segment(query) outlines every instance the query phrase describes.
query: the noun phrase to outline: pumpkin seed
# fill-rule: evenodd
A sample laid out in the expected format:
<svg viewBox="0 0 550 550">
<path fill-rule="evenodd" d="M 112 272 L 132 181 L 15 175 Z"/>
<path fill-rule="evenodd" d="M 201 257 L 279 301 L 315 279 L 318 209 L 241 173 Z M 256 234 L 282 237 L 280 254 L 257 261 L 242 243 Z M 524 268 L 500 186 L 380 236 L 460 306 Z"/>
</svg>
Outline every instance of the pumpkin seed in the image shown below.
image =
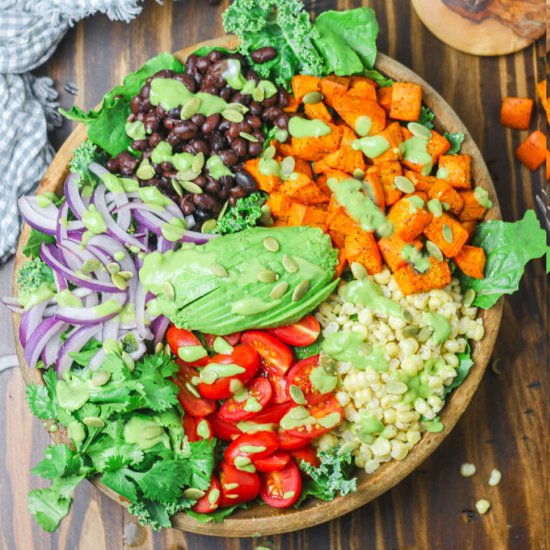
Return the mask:
<svg viewBox="0 0 550 550">
<path fill-rule="evenodd" d="M 276 153 L 276 149 L 273 145 L 269 145 L 263 152 L 262 157 L 267 160 L 273 159 Z"/>
<path fill-rule="evenodd" d="M 414 122 L 410 122 L 407 126 L 408 130 L 415 136 L 423 139 L 427 139 L 427 140 L 431 139 L 432 135 L 430 130 L 424 126 L 418 123 Z"/>
<path fill-rule="evenodd" d="M 472 305 L 474 301 L 476 296 L 476 292 L 471 288 L 467 290 L 466 291 L 463 298 L 463 302 L 464 306 L 468 307 Z"/>
<path fill-rule="evenodd" d="M 180 181 L 180 185 L 183 186 L 181 187 L 191 193 L 198 194 L 202 194 L 202 189 L 195 183 L 191 181 Z"/>
<path fill-rule="evenodd" d="M 101 266 L 102 264 L 97 259 L 93 258 L 85 261 L 82 266 L 81 270 L 85 273 L 90 273 L 90 272 L 98 270 Z"/>
<path fill-rule="evenodd" d="M 299 420 L 307 418 L 310 416 L 309 412 L 305 407 L 301 406 L 291 409 L 289 413 L 287 413 L 289 417 L 295 419 Z"/>
<path fill-rule="evenodd" d="M 453 242 L 453 233 L 449 225 L 448 224 L 444 224 L 442 229 L 442 233 L 444 238 L 446 242 L 451 243 Z"/>
<path fill-rule="evenodd" d="M 234 102 L 227 105 L 228 109 L 236 111 L 240 113 L 245 114 L 249 111 L 249 108 L 243 104 L 236 102 Z"/>
<path fill-rule="evenodd" d="M 400 381 L 391 381 L 386 384 L 385 389 L 386 393 L 394 395 L 400 395 L 406 393 L 408 390 L 408 386 L 404 383 Z"/>
<path fill-rule="evenodd" d="M 182 120 L 186 120 L 197 114 L 200 108 L 201 104 L 201 100 L 197 97 L 193 97 L 186 102 L 182 107 L 180 113 L 180 117 Z"/>
<path fill-rule="evenodd" d="M 359 280 L 364 279 L 367 277 L 367 272 L 364 266 L 358 262 L 352 262 L 351 266 L 351 270 L 354 277 Z"/>
<path fill-rule="evenodd" d="M 201 398 L 201 396 L 197 389 L 193 385 L 188 382 L 185 385 L 185 386 L 190 393 L 195 397 L 197 398 Z"/>
<path fill-rule="evenodd" d="M 239 483 L 233 482 L 235 483 L 230 483 L 225 485 L 225 488 L 228 490 L 237 489 L 235 488 L 239 487 Z"/>
<path fill-rule="evenodd" d="M 169 281 L 165 281 L 163 285 L 163 292 L 165 296 L 169 301 L 173 301 L 175 297 L 175 290 L 173 286 Z"/>
<path fill-rule="evenodd" d="M 118 273 L 120 270 L 120 266 L 119 264 L 115 262 L 112 262 L 106 265 L 108 273 L 112 275 L 113 274 Z"/>
<path fill-rule="evenodd" d="M 261 102 L 265 99 L 265 93 L 264 89 L 260 87 L 256 87 L 252 92 L 252 97 L 254 101 Z"/>
<path fill-rule="evenodd" d="M 245 132 L 241 131 L 239 134 L 242 138 L 253 143 L 257 143 L 259 140 L 253 135 L 247 132 Z"/>
<path fill-rule="evenodd" d="M 165 433 L 163 428 L 160 426 L 155 426 L 157 425 L 153 426 L 149 426 L 143 429 L 142 433 L 142 437 L 145 439 L 149 440 L 154 439 L 160 436 Z"/>
<path fill-rule="evenodd" d="M 308 403 L 307 402 L 303 393 L 301 389 L 296 385 L 290 385 L 289 390 L 290 396 L 293 401 L 299 405 L 305 405 Z"/>
<path fill-rule="evenodd" d="M 440 262 L 443 261 L 443 256 L 442 252 L 438 246 L 434 243 L 433 242 L 428 240 L 426 243 L 426 248 L 429 254 Z"/>
<path fill-rule="evenodd" d="M 215 263 L 210 266 L 211 271 L 214 275 L 225 278 L 229 276 L 227 271 L 224 266 L 218 263 Z"/>
<path fill-rule="evenodd" d="M 442 206 L 439 200 L 437 199 L 432 199 L 427 202 L 428 210 L 436 217 L 441 217 L 442 213 Z"/>
<path fill-rule="evenodd" d="M 155 354 L 159 354 L 163 352 L 164 350 L 164 344 L 161 342 L 157 342 L 154 349 Z"/>
<path fill-rule="evenodd" d="M 52 433 L 58 432 L 59 428 L 57 424 L 52 424 L 51 426 L 50 424 L 49 431 Z"/>
<path fill-rule="evenodd" d="M 267 270 L 262 270 L 257 273 L 257 278 L 260 282 L 267 283 L 272 283 L 276 281 L 278 277 L 276 273 L 274 271 L 266 269 Z"/>
<path fill-rule="evenodd" d="M 86 426 L 94 428 L 102 428 L 105 426 L 105 422 L 100 418 L 96 416 L 91 416 L 87 417 L 84 417 L 82 421 Z"/>
<path fill-rule="evenodd" d="M 345 454 L 348 450 L 354 450 L 359 444 L 360 443 L 356 440 L 351 440 L 353 441 L 348 441 L 342 445 L 339 449 L 337 454 L 341 456 Z"/>
<path fill-rule="evenodd" d="M 332 375 L 336 375 L 337 373 L 336 363 L 329 355 L 322 351 L 319 358 L 319 365 L 328 373 Z"/>
<path fill-rule="evenodd" d="M 195 178 L 199 176 L 199 172 L 197 172 L 190 168 L 186 168 L 188 169 L 180 170 L 177 174 L 177 179 L 182 185 L 182 182 L 194 180 Z"/>
<path fill-rule="evenodd" d="M 361 179 L 365 176 L 365 172 L 361 169 L 357 168 L 359 169 L 355 169 L 353 173 L 354 178 Z"/>
<path fill-rule="evenodd" d="M 307 292 L 309 288 L 310 284 L 309 280 L 305 279 L 305 280 L 301 281 L 294 290 L 292 297 L 292 301 L 296 302 L 300 300 Z"/>
<path fill-rule="evenodd" d="M 295 160 L 293 157 L 289 156 L 283 159 L 281 163 L 281 168 L 283 175 L 289 175 L 294 171 L 295 165 Z"/>
<path fill-rule="evenodd" d="M 449 211 L 450 209 L 450 204 L 446 202 L 442 202 L 442 206 L 444 210 Z"/>
<path fill-rule="evenodd" d="M 283 499 L 290 499 L 294 497 L 296 493 L 295 491 L 291 490 L 290 491 L 286 491 L 283 495 Z"/>
<path fill-rule="evenodd" d="M 126 289 L 127 285 L 127 281 L 118 273 L 114 273 L 111 277 L 111 279 L 114 285 L 119 289 L 123 291 Z"/>
<path fill-rule="evenodd" d="M 243 122 L 244 118 L 243 114 L 236 110 L 232 109 L 225 109 L 221 114 L 223 118 L 231 122 L 238 123 Z"/>
<path fill-rule="evenodd" d="M 119 275 L 124 279 L 127 281 L 133 278 L 133 273 L 129 271 L 121 271 L 117 274 Z"/>
<path fill-rule="evenodd" d="M 132 372 L 134 371 L 135 367 L 135 362 L 133 358 L 126 352 L 122 352 L 121 356 L 128 369 Z"/>
<path fill-rule="evenodd" d="M 412 325 L 411 325 L 404 327 L 402 330 L 402 334 L 407 338 L 409 337 L 413 337 L 419 334 L 420 330 L 418 326 Z"/>
<path fill-rule="evenodd" d="M 108 371 L 99 370 L 95 372 L 90 381 L 93 386 L 98 387 L 105 385 L 110 379 L 111 375 Z"/>
<path fill-rule="evenodd" d="M 190 487 L 190 488 L 185 489 L 182 493 L 183 496 L 187 498 L 197 500 L 201 498 L 205 495 L 205 492 L 201 490 L 194 488 Z"/>
<path fill-rule="evenodd" d="M 288 289 L 288 283 L 284 281 L 281 282 L 274 286 L 270 293 L 270 298 L 274 300 L 280 299 L 287 291 Z"/>
<path fill-rule="evenodd" d="M 285 142 L 288 138 L 289 135 L 287 130 L 282 129 L 278 129 L 275 134 L 275 139 L 281 143 Z"/>
<path fill-rule="evenodd" d="M 412 322 L 413 321 L 413 317 L 412 313 L 408 310 L 404 309 L 406 310 L 403 310 L 403 316 L 404 320 L 408 322 Z"/>
<path fill-rule="evenodd" d="M 196 386 L 201 383 L 201 380 L 199 376 L 193 376 L 191 379 L 191 383 Z"/>
<path fill-rule="evenodd" d="M 427 341 L 431 336 L 433 332 L 432 328 L 428 326 L 424 326 L 420 331 L 416 337 L 418 341 L 422 343 Z"/>
<path fill-rule="evenodd" d="M 183 196 L 183 189 L 179 183 L 175 178 L 172 178 L 171 180 L 171 184 L 176 193 L 181 197 Z"/>
<path fill-rule="evenodd" d="M 407 178 L 403 176 L 395 176 L 394 181 L 395 187 L 404 193 L 408 194 L 412 193 L 416 190 L 415 186 L 412 181 Z"/>
<path fill-rule="evenodd" d="M 282 264 L 285 270 L 290 273 L 294 273 L 298 271 L 298 265 L 295 260 L 291 257 L 283 254 L 282 259 Z"/>
<path fill-rule="evenodd" d="M 316 104 L 322 101 L 324 97 L 322 96 L 324 95 L 317 91 L 313 91 L 305 94 L 304 95 L 302 100 L 304 104 Z"/>
<path fill-rule="evenodd" d="M 201 228 L 201 232 L 204 233 L 213 233 L 216 228 L 218 222 L 214 219 L 209 219 L 202 224 Z"/>
<path fill-rule="evenodd" d="M 191 169 L 195 171 L 200 173 L 205 163 L 205 159 L 204 154 L 200 151 L 194 158 L 191 164 Z"/>
<path fill-rule="evenodd" d="M 208 496 L 208 500 L 210 504 L 215 505 L 218 500 L 220 496 L 220 492 L 219 489 L 214 488 L 209 492 Z"/>
<path fill-rule="evenodd" d="M 263 240 L 263 244 L 265 248 L 269 251 L 273 252 L 277 252 L 280 248 L 279 242 L 273 237 L 268 237 Z"/>
</svg>

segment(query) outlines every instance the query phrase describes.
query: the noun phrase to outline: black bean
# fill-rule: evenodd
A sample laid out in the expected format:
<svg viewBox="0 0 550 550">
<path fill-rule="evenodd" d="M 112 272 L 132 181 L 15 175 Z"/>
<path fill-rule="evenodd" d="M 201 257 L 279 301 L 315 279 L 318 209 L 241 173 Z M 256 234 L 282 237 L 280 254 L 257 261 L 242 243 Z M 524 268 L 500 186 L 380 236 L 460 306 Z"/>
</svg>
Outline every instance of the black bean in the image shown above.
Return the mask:
<svg viewBox="0 0 550 550">
<path fill-rule="evenodd" d="M 203 193 L 201 194 L 197 194 L 193 195 L 193 203 L 197 206 L 203 209 L 207 210 L 211 210 L 216 204 L 216 199 L 211 195 L 207 193 Z"/>
<path fill-rule="evenodd" d="M 108 170 L 113 173 L 118 172 L 119 168 L 118 158 L 116 157 L 115 157 L 108 160 L 106 165 L 107 169 Z"/>
<path fill-rule="evenodd" d="M 190 153 L 194 155 L 195 154 L 195 150 L 191 142 L 188 142 L 183 145 L 182 150 L 184 152 Z"/>
<path fill-rule="evenodd" d="M 221 189 L 221 184 L 215 180 L 211 178 L 209 178 L 209 180 L 206 186 L 205 187 L 205 191 L 206 191 L 211 194 L 217 195 Z"/>
<path fill-rule="evenodd" d="M 230 128 L 231 122 L 225 119 L 222 119 L 218 127 L 218 130 L 222 132 L 224 132 Z"/>
<path fill-rule="evenodd" d="M 270 46 L 265 46 L 267 47 L 260 48 L 250 53 L 250 57 L 254 62 L 259 64 L 264 63 L 270 61 L 276 57 L 277 53 L 276 49 Z"/>
<path fill-rule="evenodd" d="M 276 106 L 271 106 L 263 111 L 262 116 L 265 120 L 270 120 L 270 121 L 274 120 L 280 116 L 284 113 L 282 109 Z"/>
<path fill-rule="evenodd" d="M 193 203 L 193 195 L 189 194 L 184 195 L 186 196 L 181 197 L 179 201 L 179 205 L 181 210 L 184 215 L 189 215 L 194 213 L 195 211 L 195 206 Z"/>
<path fill-rule="evenodd" d="M 153 77 L 154 78 L 170 78 L 173 76 L 173 72 L 171 70 L 167 69 L 162 69 L 154 74 Z"/>
<path fill-rule="evenodd" d="M 229 193 L 231 197 L 239 198 L 243 198 L 247 196 L 247 192 L 241 187 L 239 186 L 235 186 L 230 189 Z"/>
<path fill-rule="evenodd" d="M 132 175 L 135 171 L 139 163 L 139 159 L 138 159 L 128 152 L 124 151 L 116 157 L 118 162 L 119 168 L 121 173 L 125 175 Z"/>
<path fill-rule="evenodd" d="M 197 89 L 197 86 L 194 78 L 188 74 L 183 73 L 185 74 L 177 74 L 174 76 L 174 80 L 176 80 L 184 84 L 190 92 L 194 93 Z"/>
<path fill-rule="evenodd" d="M 167 129 L 168 130 L 173 130 L 176 125 L 176 119 L 165 117 L 162 122 L 163 127 Z"/>
<path fill-rule="evenodd" d="M 220 135 L 222 134 L 216 132 L 216 133 L 212 134 L 212 135 L 209 141 L 212 153 L 217 153 L 223 149 L 225 145 L 225 141 L 223 135 Z"/>
<path fill-rule="evenodd" d="M 159 122 L 158 118 L 155 113 L 148 113 L 144 118 L 143 122 L 145 129 L 146 133 L 153 133 L 157 131 L 159 126 Z"/>
<path fill-rule="evenodd" d="M 207 177 L 203 176 L 204 175 L 200 175 L 194 179 L 193 182 L 200 187 L 203 188 L 207 185 Z"/>
<path fill-rule="evenodd" d="M 175 108 L 173 109 L 172 109 L 167 112 L 167 116 L 171 118 L 177 119 L 179 120 L 180 118 L 181 108 Z"/>
<path fill-rule="evenodd" d="M 263 143 L 259 142 L 255 143 L 251 142 L 248 147 L 248 154 L 252 157 L 256 157 L 260 155 L 263 149 Z"/>
<path fill-rule="evenodd" d="M 210 151 L 209 144 L 208 146 L 207 142 L 201 139 L 195 139 L 192 143 L 194 151 L 197 153 L 201 153 L 202 152 L 205 156 L 209 155 Z"/>
<path fill-rule="evenodd" d="M 283 113 L 275 119 L 275 124 L 278 128 L 286 130 L 288 126 L 289 118 L 289 117 L 287 113 Z"/>
<path fill-rule="evenodd" d="M 229 101 L 233 94 L 233 90 L 231 87 L 227 86 L 223 88 L 222 88 L 220 92 L 219 91 L 219 96 L 226 101 Z"/>
<path fill-rule="evenodd" d="M 278 103 L 280 107 L 284 108 L 288 106 L 290 101 L 289 95 L 287 91 L 283 88 L 279 88 L 278 95 Z"/>
<path fill-rule="evenodd" d="M 197 72 L 193 74 L 193 77 L 195 81 L 197 89 L 199 89 L 202 83 L 202 74 L 197 71 Z"/>
<path fill-rule="evenodd" d="M 240 133 L 241 129 L 240 128 L 239 123 L 232 123 L 227 131 L 227 136 L 232 139 L 234 139 L 238 137 Z"/>
<path fill-rule="evenodd" d="M 223 150 L 218 153 L 218 154 L 225 166 L 232 166 L 236 163 L 238 162 L 238 156 L 234 151 L 230 150 Z"/>
<path fill-rule="evenodd" d="M 274 94 L 274 95 L 268 98 L 264 99 L 263 103 L 262 101 L 262 106 L 265 108 L 271 107 L 277 104 L 278 100 L 278 94 Z"/>
<path fill-rule="evenodd" d="M 209 134 L 213 132 L 216 128 L 218 125 L 220 119 L 220 115 L 216 113 L 207 117 L 204 123 L 201 127 L 201 130 L 203 134 Z"/>
<path fill-rule="evenodd" d="M 139 151 L 144 151 L 148 148 L 149 144 L 147 139 L 144 139 L 140 140 L 133 140 L 131 144 L 131 148 L 134 150 Z"/>
<path fill-rule="evenodd" d="M 145 116 L 147 116 L 142 112 L 141 112 L 136 115 L 135 116 L 135 120 L 142 122 L 143 121 Z"/>
<path fill-rule="evenodd" d="M 217 95 L 217 89 L 215 86 L 211 85 L 212 86 L 201 86 L 201 91 L 208 94 L 213 95 Z"/>
<path fill-rule="evenodd" d="M 245 118 L 247 123 L 251 128 L 256 129 L 260 129 L 262 125 L 262 122 L 259 116 L 255 115 L 250 116 L 250 115 Z"/>
<path fill-rule="evenodd" d="M 166 112 L 162 106 L 161 105 L 157 105 L 155 109 L 156 114 L 160 117 L 163 118 L 166 116 Z"/>
<path fill-rule="evenodd" d="M 166 141 L 173 147 L 179 144 L 180 143 L 180 139 L 174 132 L 170 132 L 166 138 Z"/>
<path fill-rule="evenodd" d="M 132 113 L 131 112 L 129 116 L 128 114 L 127 122 L 134 122 L 136 119 L 136 114 Z"/>
<path fill-rule="evenodd" d="M 252 101 L 248 106 L 250 114 L 252 115 L 256 115 L 256 116 L 261 114 L 263 109 L 261 104 L 260 103 L 256 101 Z"/>
<path fill-rule="evenodd" d="M 191 121 L 199 127 L 205 122 L 206 118 L 203 114 L 197 113 L 197 114 L 192 117 L 191 116 Z"/>
<path fill-rule="evenodd" d="M 173 169 L 173 166 L 171 162 L 167 161 L 163 161 L 160 165 L 162 171 L 164 172 L 169 171 Z"/>
<path fill-rule="evenodd" d="M 191 54 L 187 59 L 185 65 L 185 72 L 188 74 L 194 74 L 196 70 L 196 66 L 198 59 L 199 59 L 197 55 Z"/>
<path fill-rule="evenodd" d="M 142 106 L 142 98 L 138 95 L 137 95 L 132 98 L 130 105 L 130 108 L 132 113 L 136 114 L 141 110 Z"/>
<path fill-rule="evenodd" d="M 190 121 L 181 121 L 174 126 L 173 133 L 183 140 L 187 140 L 191 139 L 196 136 L 198 129 L 197 125 Z"/>
<path fill-rule="evenodd" d="M 198 225 L 202 224 L 205 221 L 211 217 L 209 212 L 208 211 L 198 207 L 196 207 L 194 214 L 194 216 L 196 220 Z"/>
<path fill-rule="evenodd" d="M 212 50 L 207 56 L 209 60 L 213 63 L 218 61 L 222 58 L 222 54 L 220 51 L 216 50 Z"/>
<path fill-rule="evenodd" d="M 148 85 L 152 82 L 153 78 L 154 77 L 149 77 L 145 80 L 145 84 L 149 84 Z"/>
<path fill-rule="evenodd" d="M 240 137 L 235 139 L 231 142 L 231 148 L 239 157 L 243 157 L 247 154 L 248 148 L 247 144 L 249 143 L 243 138 Z"/>
<path fill-rule="evenodd" d="M 152 154 L 152 149 L 147 149 L 149 150 L 144 151 L 142 155 L 142 159 L 144 160 L 146 159 L 150 159 L 150 158 Z"/>
<path fill-rule="evenodd" d="M 146 113 L 152 110 L 153 110 L 153 106 L 150 100 L 151 99 L 145 99 L 142 104 L 142 111 Z"/>
<path fill-rule="evenodd" d="M 238 197 L 230 196 L 228 200 L 230 206 L 235 206 L 237 202 L 237 198 Z"/>
<path fill-rule="evenodd" d="M 149 145 L 154 148 L 155 147 L 162 141 L 162 137 L 161 134 L 157 133 L 152 133 L 149 139 Z"/>
<path fill-rule="evenodd" d="M 243 105 L 248 106 L 252 101 L 252 99 L 250 95 L 246 94 L 242 94 L 238 91 L 232 98 L 232 102 L 237 102 L 242 104 Z"/>
<path fill-rule="evenodd" d="M 247 70 L 246 77 L 245 75 L 246 80 L 252 80 L 257 84 L 259 83 L 260 79 L 260 78 L 257 73 L 253 70 L 249 70 L 248 72 Z"/>
<path fill-rule="evenodd" d="M 155 186 L 157 187 L 161 185 L 162 184 L 162 180 L 159 178 L 155 177 L 144 181 L 143 186 Z"/>
<path fill-rule="evenodd" d="M 242 171 L 236 172 L 235 176 L 235 180 L 237 184 L 249 194 L 257 190 L 257 183 L 253 176 L 246 171 Z"/>
<path fill-rule="evenodd" d="M 167 170 L 162 172 L 162 176 L 170 180 L 177 177 L 177 170 L 172 170 Z"/>
<path fill-rule="evenodd" d="M 204 57 L 200 57 L 197 59 L 196 66 L 198 71 L 204 74 L 207 70 L 211 63 L 210 62 L 208 58 Z"/>
<path fill-rule="evenodd" d="M 146 99 L 149 98 L 150 90 L 150 85 L 147 84 L 143 86 L 140 91 L 140 96 L 142 99 Z"/>
</svg>

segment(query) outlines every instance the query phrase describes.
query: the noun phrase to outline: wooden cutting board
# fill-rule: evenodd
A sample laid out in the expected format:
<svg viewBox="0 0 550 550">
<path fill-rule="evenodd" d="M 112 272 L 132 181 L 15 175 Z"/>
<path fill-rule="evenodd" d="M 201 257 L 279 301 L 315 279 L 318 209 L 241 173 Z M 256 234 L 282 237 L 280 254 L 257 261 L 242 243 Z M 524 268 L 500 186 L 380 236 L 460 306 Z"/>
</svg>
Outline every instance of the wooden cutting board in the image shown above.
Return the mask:
<svg viewBox="0 0 550 550">
<path fill-rule="evenodd" d="M 545 31 L 545 4 L 543 0 L 412 0 L 413 6 L 418 16 L 430 31 L 440 40 L 454 48 L 467 53 L 484 56 L 502 55 L 518 51 L 525 48 L 542 36 Z"/>
</svg>

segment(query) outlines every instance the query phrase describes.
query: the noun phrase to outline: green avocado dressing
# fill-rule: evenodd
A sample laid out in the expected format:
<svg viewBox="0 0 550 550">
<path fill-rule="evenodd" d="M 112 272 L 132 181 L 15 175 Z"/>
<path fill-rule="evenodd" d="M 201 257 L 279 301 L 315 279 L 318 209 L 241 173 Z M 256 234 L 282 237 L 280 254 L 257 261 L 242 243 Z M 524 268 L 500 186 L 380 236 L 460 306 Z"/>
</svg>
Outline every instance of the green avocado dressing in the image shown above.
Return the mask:
<svg viewBox="0 0 550 550">
<path fill-rule="evenodd" d="M 179 218 L 173 217 L 170 221 L 164 222 L 161 227 L 161 232 L 164 238 L 171 242 L 176 242 L 182 239 L 185 233 L 186 227 L 185 221 L 183 218 Z"/>
<path fill-rule="evenodd" d="M 233 172 L 229 168 L 225 166 L 221 158 L 217 155 L 211 155 L 206 162 L 206 165 L 210 176 L 217 180 L 224 176 L 233 176 Z"/>
<path fill-rule="evenodd" d="M 361 334 L 354 332 L 335 332 L 327 336 L 323 342 L 322 347 L 323 351 L 337 361 L 350 363 L 356 368 L 362 370 L 369 368 L 379 371 L 385 371 L 389 368 L 384 356 L 383 351 L 377 347 L 372 347 L 365 342 L 364 338 Z"/>
<path fill-rule="evenodd" d="M 151 159 L 154 163 L 159 164 L 167 161 L 171 161 L 173 151 L 172 147 L 168 142 L 164 141 L 160 141 L 153 150 L 151 154 Z"/>
<path fill-rule="evenodd" d="M 298 138 L 302 138 L 319 137 L 327 135 L 331 133 L 330 127 L 322 121 L 317 119 L 309 120 L 295 116 L 290 119 L 288 126 L 288 131 L 291 136 Z"/>
<path fill-rule="evenodd" d="M 362 137 L 361 139 L 355 140 L 352 144 L 352 148 L 355 150 L 361 150 L 368 158 L 377 158 L 390 148 L 390 143 L 384 136 L 371 136 L 369 137 Z"/>
<path fill-rule="evenodd" d="M 449 173 L 448 169 L 444 166 L 440 167 L 439 167 L 436 174 L 436 177 L 441 179 L 445 179 L 448 177 Z"/>
<path fill-rule="evenodd" d="M 345 286 L 343 295 L 345 300 L 368 308 L 378 313 L 392 316 L 404 319 L 404 311 L 400 304 L 384 296 L 382 290 L 379 285 L 367 278 L 365 279 L 350 281 Z"/>
<path fill-rule="evenodd" d="M 441 314 L 433 313 L 425 313 L 424 317 L 427 323 L 433 330 L 433 332 L 431 337 L 436 344 L 441 344 L 449 338 L 451 334 L 451 325 L 448 319 Z"/>
<path fill-rule="evenodd" d="M 107 316 L 122 311 L 123 306 L 120 303 L 113 299 L 109 299 L 103 303 L 92 308 L 93 313 L 100 317 Z"/>
<path fill-rule="evenodd" d="M 224 354 L 228 355 L 232 353 L 234 348 L 222 337 L 216 337 L 213 343 L 213 348 L 216 353 Z"/>
<path fill-rule="evenodd" d="M 262 157 L 259 162 L 258 169 L 261 174 L 267 176 L 274 176 L 281 177 L 282 172 L 280 164 L 277 160 L 264 158 Z"/>
<path fill-rule="evenodd" d="M 373 415 L 373 414 L 366 411 L 362 411 L 360 418 L 360 428 L 364 433 L 369 434 L 374 434 L 382 432 L 384 429 L 384 424 Z"/>
<path fill-rule="evenodd" d="M 265 424 L 246 421 L 241 421 L 237 423 L 237 427 L 244 433 L 254 433 L 260 431 L 275 431 L 276 424 L 268 423 Z"/>
<path fill-rule="evenodd" d="M 19 298 L 25 310 L 29 310 L 36 305 L 48 300 L 53 297 L 55 293 L 51 286 L 43 282 L 38 288 L 33 291 L 29 293 L 21 294 Z"/>
<path fill-rule="evenodd" d="M 402 400 L 406 403 L 414 403 L 417 398 L 421 398 L 425 399 L 432 395 L 433 391 L 428 384 L 428 374 L 421 372 L 419 374 L 412 376 L 403 371 L 398 371 L 396 374 L 398 380 L 406 384 L 408 389 L 402 396 Z"/>
<path fill-rule="evenodd" d="M 368 135 L 371 129 L 372 123 L 371 118 L 365 115 L 360 115 L 357 119 L 355 123 L 355 131 L 359 136 L 363 137 Z"/>
<path fill-rule="evenodd" d="M 143 450 L 147 450 L 158 444 L 162 444 L 168 449 L 170 449 L 170 440 L 168 435 L 165 431 L 163 427 L 158 424 L 153 417 L 134 415 L 130 419 L 124 426 L 123 434 L 125 442 L 129 444 L 137 444 Z"/>
<path fill-rule="evenodd" d="M 96 209 L 95 205 L 91 204 L 90 205 L 87 210 L 83 212 L 82 217 L 82 221 L 88 230 L 93 234 L 101 234 L 107 231 L 106 225 L 104 220 L 102 216 Z"/>
<path fill-rule="evenodd" d="M 313 387 L 322 394 L 330 393 L 336 388 L 337 384 L 337 375 L 328 373 L 322 366 L 318 366 L 311 370 L 309 375 L 309 379 Z"/>
<path fill-rule="evenodd" d="M 161 193 L 157 187 L 151 186 L 148 186 L 139 188 L 138 192 L 141 199 L 146 205 L 156 208 L 163 208 L 171 204 L 171 202 L 165 195 Z"/>
<path fill-rule="evenodd" d="M 422 175 L 429 175 L 433 166 L 433 161 L 432 156 L 427 152 L 427 147 L 429 140 L 422 137 L 414 136 L 402 143 L 403 149 L 403 157 L 405 161 L 422 166 L 421 171 Z"/>
<path fill-rule="evenodd" d="M 135 121 L 126 123 L 125 128 L 126 134 L 133 140 L 141 140 L 146 139 L 146 133 L 145 128 L 143 122 L 137 120 Z"/>
<path fill-rule="evenodd" d="M 64 289 L 56 294 L 55 298 L 60 307 L 82 307 L 82 303 L 80 299 L 73 294 L 69 289 Z"/>
<path fill-rule="evenodd" d="M 208 355 L 206 349 L 201 345 L 196 345 L 194 346 L 183 346 L 178 348 L 178 355 L 181 360 L 188 362 L 193 362 L 202 359 Z"/>
</svg>

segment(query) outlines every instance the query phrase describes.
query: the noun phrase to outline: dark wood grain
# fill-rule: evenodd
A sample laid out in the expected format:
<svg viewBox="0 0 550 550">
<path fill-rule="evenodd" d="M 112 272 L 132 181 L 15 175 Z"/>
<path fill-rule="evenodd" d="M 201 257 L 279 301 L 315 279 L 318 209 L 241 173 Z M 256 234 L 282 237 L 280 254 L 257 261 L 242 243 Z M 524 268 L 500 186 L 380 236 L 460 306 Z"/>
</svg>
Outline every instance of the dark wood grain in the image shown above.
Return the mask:
<svg viewBox="0 0 550 550">
<path fill-rule="evenodd" d="M 548 406 L 543 399 L 543 387 L 548 387 L 547 294 L 542 262 L 529 266 L 519 293 L 507 299 L 501 332 L 495 350 L 501 374 L 487 373 L 473 401 L 452 434 L 428 461 L 398 486 L 364 508 L 325 525 L 288 535 L 249 540 L 214 539 L 167 530 L 159 534 L 147 531 L 145 543 L 137 548 L 203 549 L 249 549 L 261 545 L 287 549 L 381 549 L 548 548 L 547 520 L 550 515 L 548 500 Z M 504 130 L 496 121 L 502 95 L 534 95 L 534 85 L 544 75 L 544 45 L 541 41 L 523 52 L 502 58 L 474 58 L 446 47 L 424 28 L 405 0 L 363 2 L 377 9 L 381 30 L 379 49 L 413 69 L 443 95 L 461 117 L 484 154 L 500 198 L 504 219 L 518 219 L 526 208 L 534 206 L 534 192 L 544 184 L 541 173 L 531 174 L 514 160 L 513 151 L 527 133 Z M 42 532 L 26 512 L 26 492 L 39 483 L 28 471 L 39 459 L 48 441 L 46 433 L 25 407 L 23 382 L 18 371 L 1 374 L 0 380 L 4 398 L 0 403 L 0 435 L 6 443 L 0 451 L 0 541 L 5 549 L 108 549 L 131 548 L 123 542 L 124 529 L 134 520 L 120 507 L 86 483 L 77 490 L 74 507 L 56 535 Z M 92 107 L 111 86 L 159 50 L 174 50 L 223 33 L 219 16 L 225 5 L 213 9 L 204 1 L 189 0 L 161 6 L 149 2 L 142 16 L 129 25 L 110 23 L 103 17 L 92 17 L 69 32 L 45 70 L 57 81 L 60 91 L 66 81 L 75 81 L 80 90 L 76 98 L 62 91 L 62 106 L 70 106 L 75 99 L 81 106 Z M 312 10 L 356 7 L 360 1 L 310 2 Z M 494 506 L 485 518 L 470 513 L 477 498 L 487 497 Z M 459 467 L 464 460 L 477 464 L 479 473 L 471 479 L 460 478 Z M 503 471 L 503 481 L 498 488 L 488 488 L 487 478 L 493 466 Z M 72 129 L 68 123 L 51 137 L 59 146 Z"/>
</svg>

